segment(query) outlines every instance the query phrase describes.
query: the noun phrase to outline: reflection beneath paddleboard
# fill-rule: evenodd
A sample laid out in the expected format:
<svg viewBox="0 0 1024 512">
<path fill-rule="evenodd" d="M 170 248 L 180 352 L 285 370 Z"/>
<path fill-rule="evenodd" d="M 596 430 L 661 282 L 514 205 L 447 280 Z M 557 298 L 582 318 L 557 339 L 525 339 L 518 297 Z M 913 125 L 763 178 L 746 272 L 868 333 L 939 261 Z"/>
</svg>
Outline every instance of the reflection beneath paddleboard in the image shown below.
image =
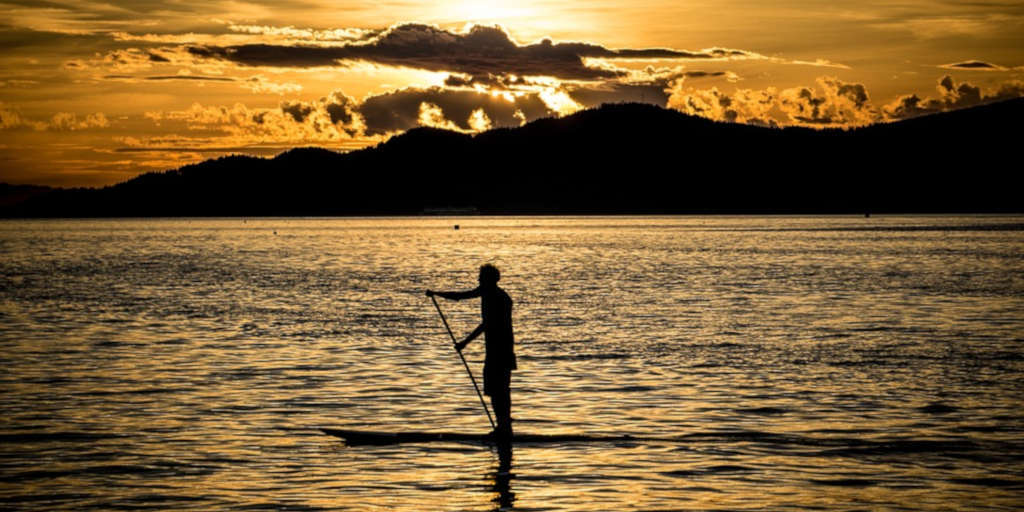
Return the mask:
<svg viewBox="0 0 1024 512">
<path fill-rule="evenodd" d="M 493 491 L 498 494 L 491 500 L 496 506 L 493 510 L 497 511 L 510 510 L 513 506 L 515 498 L 515 494 L 511 492 L 511 481 L 514 477 L 512 470 L 512 460 L 513 452 L 511 443 L 499 443 L 495 448 L 498 458 L 498 464 L 495 472 L 491 475 L 493 478 Z"/>
</svg>

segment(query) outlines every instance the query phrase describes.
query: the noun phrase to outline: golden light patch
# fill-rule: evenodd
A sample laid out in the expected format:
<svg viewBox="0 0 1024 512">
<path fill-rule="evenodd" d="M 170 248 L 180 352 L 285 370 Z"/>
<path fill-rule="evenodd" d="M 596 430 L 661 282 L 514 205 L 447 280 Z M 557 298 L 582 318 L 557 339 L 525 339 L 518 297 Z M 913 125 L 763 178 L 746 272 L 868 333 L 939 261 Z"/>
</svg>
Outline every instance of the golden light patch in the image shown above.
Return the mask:
<svg viewBox="0 0 1024 512">
<path fill-rule="evenodd" d="M 460 19 L 469 22 L 506 23 L 510 21 L 537 17 L 541 14 L 536 8 L 520 2 L 502 1 L 456 1 L 439 4 L 439 10 L 443 11 L 447 18 Z"/>
</svg>

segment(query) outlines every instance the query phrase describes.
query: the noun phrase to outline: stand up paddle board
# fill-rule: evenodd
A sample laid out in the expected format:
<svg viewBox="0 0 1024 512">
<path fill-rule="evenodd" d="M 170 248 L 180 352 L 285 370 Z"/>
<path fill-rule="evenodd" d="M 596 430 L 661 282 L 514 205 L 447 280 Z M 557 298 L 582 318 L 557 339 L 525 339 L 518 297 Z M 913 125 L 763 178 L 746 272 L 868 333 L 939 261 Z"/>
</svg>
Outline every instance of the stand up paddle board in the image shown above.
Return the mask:
<svg viewBox="0 0 1024 512">
<path fill-rule="evenodd" d="M 454 442 L 488 444 L 499 444 L 502 440 L 489 434 L 477 434 L 446 432 L 384 432 L 323 428 L 323 433 L 344 439 L 345 443 L 350 446 L 363 445 L 385 445 L 409 443 Z M 640 439 L 630 435 L 602 436 L 571 434 L 541 435 L 537 434 L 515 434 L 512 443 L 618 442 L 635 441 Z"/>
</svg>

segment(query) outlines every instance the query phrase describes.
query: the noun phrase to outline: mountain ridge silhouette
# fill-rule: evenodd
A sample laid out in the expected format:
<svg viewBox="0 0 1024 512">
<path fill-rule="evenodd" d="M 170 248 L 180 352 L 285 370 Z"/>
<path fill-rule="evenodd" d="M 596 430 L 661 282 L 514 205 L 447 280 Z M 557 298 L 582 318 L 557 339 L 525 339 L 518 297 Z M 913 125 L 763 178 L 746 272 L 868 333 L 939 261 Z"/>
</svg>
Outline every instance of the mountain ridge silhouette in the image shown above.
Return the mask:
<svg viewBox="0 0 1024 512">
<path fill-rule="evenodd" d="M 431 128 L 415 128 L 372 147 L 343 154 L 320 148 L 293 148 L 268 159 L 234 154 L 167 171 L 145 173 L 121 183 L 97 189 L 60 189 L 0 184 L 0 216 L 16 217 L 413 215 L 439 208 L 470 208 L 484 214 L 806 213 L 950 213 L 1023 211 L 1012 182 L 1018 125 L 1024 117 L 1024 98 L 854 129 L 773 128 L 718 122 L 647 104 L 608 104 L 561 118 L 543 118 L 515 128 L 499 128 L 473 135 Z"/>
</svg>

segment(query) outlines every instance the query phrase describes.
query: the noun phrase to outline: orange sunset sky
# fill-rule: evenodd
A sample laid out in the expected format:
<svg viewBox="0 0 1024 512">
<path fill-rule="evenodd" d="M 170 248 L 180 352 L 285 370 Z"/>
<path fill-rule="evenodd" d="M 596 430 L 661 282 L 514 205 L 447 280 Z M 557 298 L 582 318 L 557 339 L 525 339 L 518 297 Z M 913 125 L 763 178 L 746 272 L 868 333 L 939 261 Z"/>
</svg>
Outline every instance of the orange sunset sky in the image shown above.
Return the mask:
<svg viewBox="0 0 1024 512">
<path fill-rule="evenodd" d="M 417 125 L 441 126 L 468 132 L 521 123 L 616 101 L 648 102 L 716 119 L 772 126 L 846 127 L 886 121 L 1024 95 L 1024 4 L 1018 0 L 959 2 L 933 0 L 830 2 L 815 0 L 618 1 L 600 0 L 491 2 L 323 1 L 200 1 L 0 0 L 0 182 L 92 187 L 119 182 L 146 171 L 168 169 L 231 152 L 270 156 L 290 147 L 312 145 L 342 150 L 366 147 Z"/>
</svg>

